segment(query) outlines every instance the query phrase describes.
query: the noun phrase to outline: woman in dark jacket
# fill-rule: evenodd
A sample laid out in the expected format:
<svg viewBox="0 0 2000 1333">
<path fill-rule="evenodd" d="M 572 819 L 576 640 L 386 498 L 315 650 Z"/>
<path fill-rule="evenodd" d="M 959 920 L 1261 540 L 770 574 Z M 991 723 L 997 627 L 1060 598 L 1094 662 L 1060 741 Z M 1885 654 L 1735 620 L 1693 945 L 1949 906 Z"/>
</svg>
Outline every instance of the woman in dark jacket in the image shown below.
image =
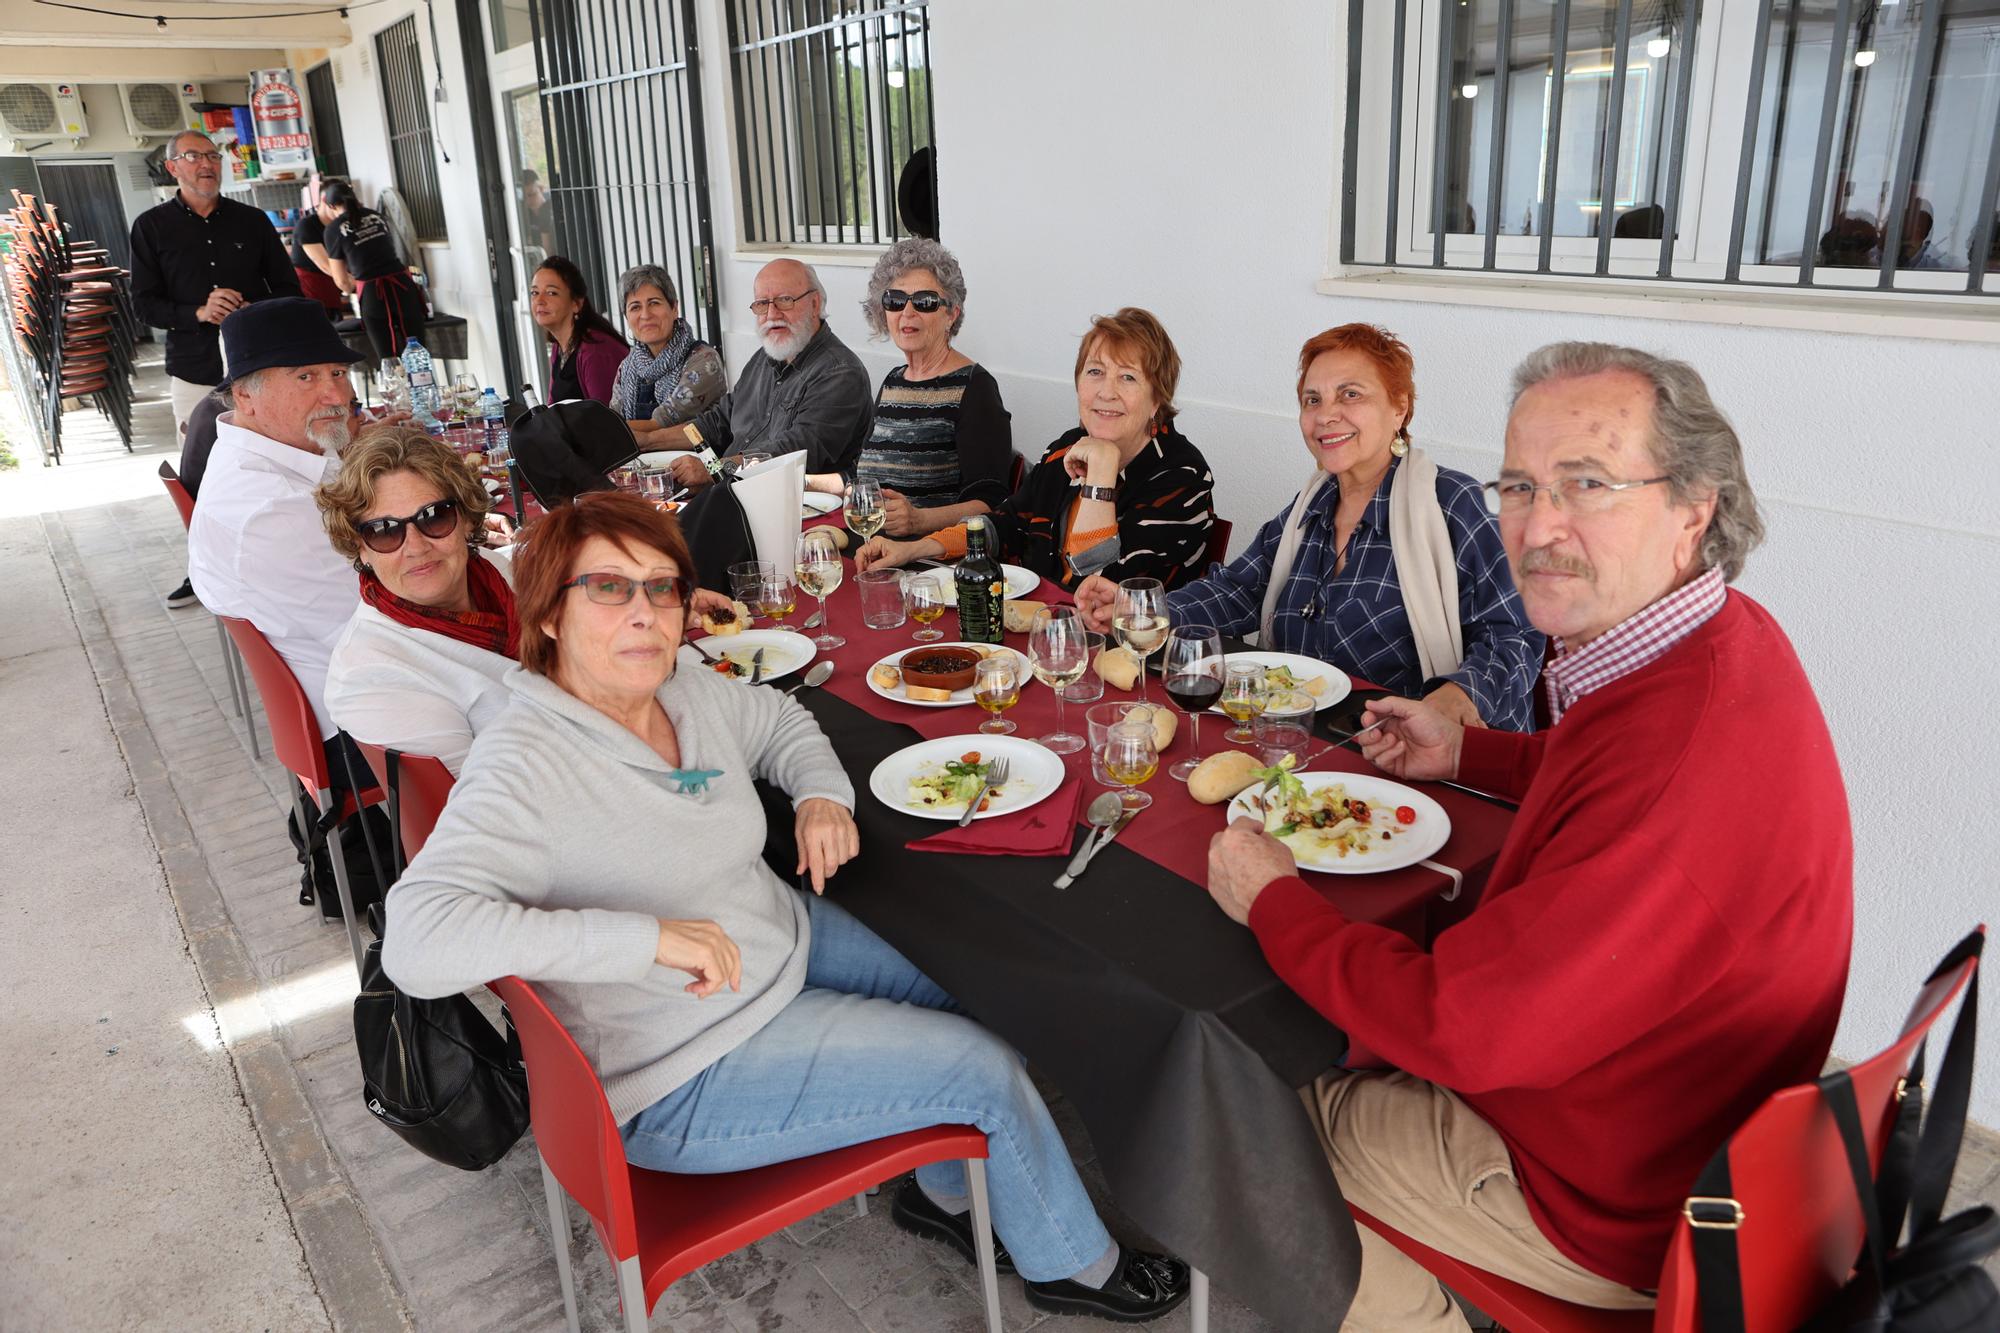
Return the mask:
<svg viewBox="0 0 2000 1333">
<path fill-rule="evenodd" d="M 549 256 L 534 273 L 529 290 L 531 316 L 550 341 L 549 403 L 587 398 L 610 406 L 618 372 L 629 350 L 626 340 L 591 304 L 585 278 L 576 265 L 564 256 Z"/>
</svg>

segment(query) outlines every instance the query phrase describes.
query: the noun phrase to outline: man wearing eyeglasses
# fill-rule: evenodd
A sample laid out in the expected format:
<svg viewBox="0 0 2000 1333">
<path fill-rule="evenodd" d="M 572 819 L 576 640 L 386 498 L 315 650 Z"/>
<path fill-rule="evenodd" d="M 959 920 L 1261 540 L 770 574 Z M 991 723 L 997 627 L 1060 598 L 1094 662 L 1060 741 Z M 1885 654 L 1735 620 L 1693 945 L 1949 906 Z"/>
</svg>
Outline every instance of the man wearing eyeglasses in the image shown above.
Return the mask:
<svg viewBox="0 0 2000 1333">
<path fill-rule="evenodd" d="M 299 280 L 269 218 L 260 210 L 222 195 L 222 155 L 206 134 L 185 130 L 169 143 L 164 163 L 180 187 L 174 196 L 137 217 L 130 231 L 132 290 L 138 315 L 150 325 L 167 331 L 165 363 L 178 444 L 191 412 L 225 375 L 219 333 L 221 322 L 238 307 L 274 296 L 301 296 Z M 196 599 L 190 581 L 167 596 L 169 607 L 189 606 Z"/>
<path fill-rule="evenodd" d="M 1852 923 L 1852 846 L 1846 797 L 1831 739 L 1802 665 L 1769 611 L 1728 586 L 1764 535 L 1736 434 L 1691 366 L 1627 348 L 1569 342 L 1542 349 L 1518 368 L 1500 479 L 1488 488 L 1527 616 L 1556 646 L 1544 677 L 1554 725 L 1534 735 L 1462 727 L 1422 702 L 1392 698 L 1371 703 L 1363 720 L 1384 725 L 1361 743 L 1370 761 L 1396 777 L 1463 781 L 1521 804 L 1475 910 L 1425 947 L 1382 927 L 1354 923 L 1297 875 L 1291 850 L 1248 820 L 1230 826 L 1210 846 L 1210 892 L 1230 917 L 1251 927 L 1277 974 L 1350 1037 L 1347 1063 L 1306 1090 L 1307 1110 L 1343 1192 L 1352 1204 L 1425 1245 L 1559 1298 L 1599 1308 L 1648 1308 L 1682 1207 L 1707 1161 L 1772 1091 L 1819 1075 L 1844 999 Z M 1364 1226 L 1360 1283 L 1344 1329 L 1463 1331 L 1467 1321 L 1427 1271 Z"/>
<path fill-rule="evenodd" d="M 688 449 L 707 445 L 725 458 L 752 451 L 773 456 L 805 450 L 807 473 L 852 472 L 872 427 L 873 396 L 868 374 L 857 356 L 834 334 L 824 321 L 825 292 L 812 268 L 798 261 L 782 258 L 764 266 L 755 280 L 752 303 L 761 345 L 730 392 L 687 425 L 657 432 L 657 441 L 677 436 Z M 673 461 L 675 481 L 697 488 L 710 482 L 709 472 L 691 456 Z"/>
</svg>

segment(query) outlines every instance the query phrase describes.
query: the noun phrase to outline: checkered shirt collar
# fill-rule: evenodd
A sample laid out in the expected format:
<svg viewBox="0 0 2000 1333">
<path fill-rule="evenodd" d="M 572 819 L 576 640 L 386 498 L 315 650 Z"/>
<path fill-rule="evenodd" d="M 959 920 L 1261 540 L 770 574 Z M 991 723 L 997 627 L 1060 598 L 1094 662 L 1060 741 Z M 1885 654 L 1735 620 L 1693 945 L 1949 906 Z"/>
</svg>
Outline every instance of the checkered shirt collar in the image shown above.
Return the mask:
<svg viewBox="0 0 2000 1333">
<path fill-rule="evenodd" d="M 1584 646 L 1571 650 L 1559 636 L 1553 640 L 1556 652 L 1544 671 L 1552 725 L 1582 697 L 1661 658 L 1724 607 L 1726 592 L 1722 571 L 1712 568 L 1659 599 Z"/>
</svg>

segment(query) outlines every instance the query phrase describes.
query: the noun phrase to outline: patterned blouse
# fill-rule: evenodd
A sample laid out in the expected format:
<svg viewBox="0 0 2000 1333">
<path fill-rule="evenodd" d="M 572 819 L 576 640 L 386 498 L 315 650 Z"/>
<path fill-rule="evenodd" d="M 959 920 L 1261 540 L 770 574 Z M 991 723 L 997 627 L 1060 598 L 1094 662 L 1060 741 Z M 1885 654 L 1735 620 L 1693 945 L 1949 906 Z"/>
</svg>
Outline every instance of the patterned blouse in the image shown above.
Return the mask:
<svg viewBox="0 0 2000 1333">
<path fill-rule="evenodd" d="M 974 362 L 926 381 L 909 381 L 902 366 L 889 371 L 876 398 L 872 433 L 861 454 L 856 473 L 904 494 L 914 506 L 926 508 L 977 500 L 996 510 L 1006 498 L 1012 453 L 1010 415 L 1002 402 L 996 379 Z"/>
</svg>

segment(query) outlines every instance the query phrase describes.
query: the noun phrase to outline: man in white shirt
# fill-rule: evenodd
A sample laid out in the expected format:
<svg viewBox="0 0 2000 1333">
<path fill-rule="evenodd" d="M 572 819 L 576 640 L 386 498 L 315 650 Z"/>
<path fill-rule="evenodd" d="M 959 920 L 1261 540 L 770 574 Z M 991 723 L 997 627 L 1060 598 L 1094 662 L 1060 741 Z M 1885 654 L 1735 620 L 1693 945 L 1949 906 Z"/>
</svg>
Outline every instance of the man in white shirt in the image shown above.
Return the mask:
<svg viewBox="0 0 2000 1333">
<path fill-rule="evenodd" d="M 363 358 L 343 344 L 317 302 L 293 296 L 259 302 L 230 313 L 221 326 L 235 408 L 218 419 L 217 433 L 188 535 L 190 578 L 204 605 L 216 614 L 246 619 L 256 626 L 291 667 L 314 709 L 337 786 L 344 786 L 345 766 L 323 698 L 328 656 L 359 602 L 357 572 L 329 545 L 312 492 L 335 468 L 354 431 L 349 365 Z"/>
</svg>

